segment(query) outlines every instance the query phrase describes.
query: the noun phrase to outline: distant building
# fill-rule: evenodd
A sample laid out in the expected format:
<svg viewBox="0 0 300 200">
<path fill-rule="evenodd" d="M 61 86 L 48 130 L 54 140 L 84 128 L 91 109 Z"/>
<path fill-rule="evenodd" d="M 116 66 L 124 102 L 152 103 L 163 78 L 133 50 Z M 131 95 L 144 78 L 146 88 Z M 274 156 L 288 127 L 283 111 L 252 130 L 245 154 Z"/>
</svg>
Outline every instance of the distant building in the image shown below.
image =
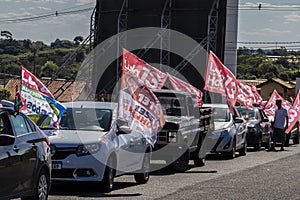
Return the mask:
<svg viewBox="0 0 300 200">
<path fill-rule="evenodd" d="M 286 99 L 295 98 L 295 90 L 296 84 L 293 82 L 286 82 L 278 78 L 274 78 L 260 84 L 256 86 L 261 95 L 264 100 L 267 100 L 275 89 L 282 97 Z"/>
</svg>

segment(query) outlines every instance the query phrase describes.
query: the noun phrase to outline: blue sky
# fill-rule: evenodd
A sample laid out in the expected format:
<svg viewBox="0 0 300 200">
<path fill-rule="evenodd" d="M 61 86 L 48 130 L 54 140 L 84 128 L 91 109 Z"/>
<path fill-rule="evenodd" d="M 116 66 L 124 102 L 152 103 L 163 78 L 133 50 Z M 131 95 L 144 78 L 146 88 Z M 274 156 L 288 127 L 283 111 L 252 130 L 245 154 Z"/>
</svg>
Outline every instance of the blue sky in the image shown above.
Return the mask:
<svg viewBox="0 0 300 200">
<path fill-rule="evenodd" d="M 59 16 L 59 13 L 94 7 L 96 0 L 0 0 L 0 30 L 6 30 L 10 31 L 15 39 L 29 39 L 33 41 L 42 41 L 49 44 L 57 39 L 64 39 L 73 40 L 76 35 L 86 37 L 89 33 L 89 27 L 91 11 L 82 12 Z M 239 0 L 240 7 L 239 14 L 238 41 L 243 42 L 272 42 L 289 41 L 291 42 L 300 41 L 300 0 Z M 18 19 L 26 17 L 31 17 L 54 13 L 58 10 L 58 17 L 52 16 L 42 20 L 29 21 L 20 23 L 15 23 L 7 22 L 8 19 Z M 261 47 L 269 47 L 273 45 L 262 44 Z M 251 46 L 247 44 L 239 44 L 239 46 Z M 257 10 L 260 3 L 262 6 L 261 10 Z M 257 43 L 254 47 L 258 47 Z"/>
</svg>

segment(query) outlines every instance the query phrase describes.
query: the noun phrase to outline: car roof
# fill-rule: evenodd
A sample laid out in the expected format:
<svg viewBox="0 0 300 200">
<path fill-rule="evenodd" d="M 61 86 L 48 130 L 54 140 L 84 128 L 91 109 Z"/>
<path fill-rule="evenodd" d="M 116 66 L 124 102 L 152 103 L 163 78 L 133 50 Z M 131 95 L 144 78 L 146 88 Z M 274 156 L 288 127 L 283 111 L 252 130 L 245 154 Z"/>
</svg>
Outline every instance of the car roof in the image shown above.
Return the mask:
<svg viewBox="0 0 300 200">
<path fill-rule="evenodd" d="M 228 108 L 228 105 L 226 104 L 203 104 L 202 107 L 206 107 L 219 108 Z"/>
<path fill-rule="evenodd" d="M 117 103 L 113 102 L 103 102 L 87 101 L 76 101 L 72 102 L 67 102 L 62 104 L 68 108 L 95 108 L 112 109 L 116 109 L 118 105 Z"/>
<path fill-rule="evenodd" d="M 257 109 L 261 109 L 262 108 L 254 106 L 252 107 L 254 108 L 250 109 L 244 106 L 235 106 L 235 108 L 239 109 L 239 108 L 251 110 Z"/>
</svg>

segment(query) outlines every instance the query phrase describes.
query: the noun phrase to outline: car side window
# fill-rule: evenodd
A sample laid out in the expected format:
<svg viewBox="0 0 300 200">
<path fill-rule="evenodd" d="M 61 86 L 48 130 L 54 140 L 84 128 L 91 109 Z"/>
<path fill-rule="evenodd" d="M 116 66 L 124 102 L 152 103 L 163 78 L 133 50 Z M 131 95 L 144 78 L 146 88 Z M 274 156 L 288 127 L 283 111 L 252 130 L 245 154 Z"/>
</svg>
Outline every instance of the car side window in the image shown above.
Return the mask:
<svg viewBox="0 0 300 200">
<path fill-rule="evenodd" d="M 17 136 L 29 133 L 30 132 L 31 132 L 33 131 L 29 129 L 29 126 L 25 119 L 20 115 L 11 115 L 11 119 L 15 132 L 16 136 Z"/>
</svg>

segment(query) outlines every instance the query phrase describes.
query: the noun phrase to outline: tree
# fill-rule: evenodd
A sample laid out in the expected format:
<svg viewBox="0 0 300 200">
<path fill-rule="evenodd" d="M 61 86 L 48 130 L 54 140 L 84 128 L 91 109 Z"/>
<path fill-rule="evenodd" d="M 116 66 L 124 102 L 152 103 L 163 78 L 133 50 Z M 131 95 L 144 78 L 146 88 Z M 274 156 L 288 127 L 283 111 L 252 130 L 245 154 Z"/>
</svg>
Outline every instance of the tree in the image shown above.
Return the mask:
<svg viewBox="0 0 300 200">
<path fill-rule="evenodd" d="M 9 90 L 5 88 L 1 88 L 3 89 L 0 89 L 0 100 L 9 100 L 11 96 L 11 94 Z"/>
<path fill-rule="evenodd" d="M 54 75 L 58 69 L 58 66 L 52 61 L 48 61 L 45 63 L 46 64 L 42 66 L 41 69 L 40 77 L 52 77 L 53 73 Z"/>
</svg>

